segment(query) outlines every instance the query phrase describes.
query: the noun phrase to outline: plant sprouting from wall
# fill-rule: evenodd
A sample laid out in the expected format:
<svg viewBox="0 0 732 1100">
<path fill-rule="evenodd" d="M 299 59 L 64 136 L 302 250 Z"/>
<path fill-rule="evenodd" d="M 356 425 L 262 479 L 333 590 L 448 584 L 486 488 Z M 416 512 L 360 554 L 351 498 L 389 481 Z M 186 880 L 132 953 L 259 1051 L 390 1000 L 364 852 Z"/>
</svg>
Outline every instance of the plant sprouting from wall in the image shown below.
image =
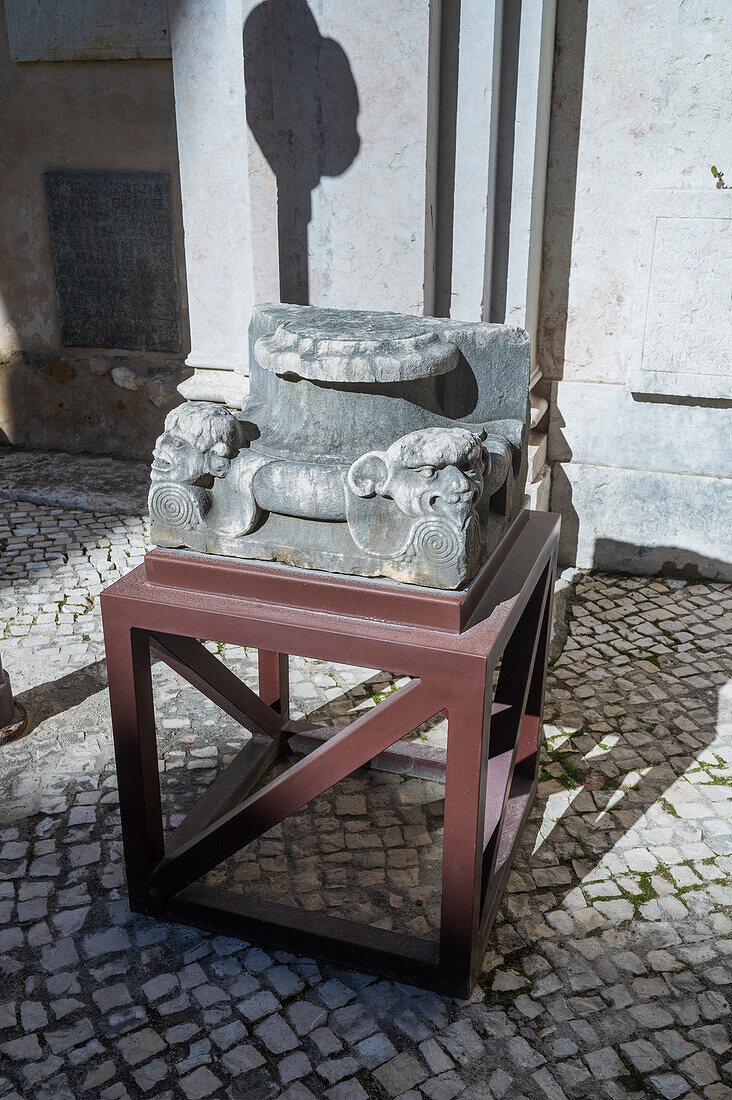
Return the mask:
<svg viewBox="0 0 732 1100">
<path fill-rule="evenodd" d="M 723 172 L 719 170 L 715 165 L 712 165 L 710 170 L 712 175 L 716 181 L 716 189 L 729 189 L 729 185 L 726 184 L 724 180 Z"/>
</svg>

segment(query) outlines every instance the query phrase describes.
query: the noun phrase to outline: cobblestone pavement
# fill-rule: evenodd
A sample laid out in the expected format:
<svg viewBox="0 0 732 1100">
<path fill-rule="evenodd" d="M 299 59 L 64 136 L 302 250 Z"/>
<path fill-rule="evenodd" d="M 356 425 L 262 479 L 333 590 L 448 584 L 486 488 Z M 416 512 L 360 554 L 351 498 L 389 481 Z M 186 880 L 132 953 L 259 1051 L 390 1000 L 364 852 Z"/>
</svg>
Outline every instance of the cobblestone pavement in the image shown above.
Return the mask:
<svg viewBox="0 0 732 1100">
<path fill-rule="evenodd" d="M 4 624 L 3 659 L 30 717 L 30 733 L 0 750 L 0 1099 L 275 1098 L 446 1100 L 451 1098 L 732 1097 L 732 922 L 730 915 L 732 748 L 729 633 L 732 622 L 732 590 L 720 584 L 593 575 L 580 576 L 569 598 L 567 641 L 550 669 L 542 785 L 472 999 L 467 1003 L 281 953 L 131 915 L 127 908 L 97 597 L 103 586 L 142 559 L 147 539 L 142 519 L 0 501 L 0 598 Z M 435 935 L 443 789 L 437 784 L 369 770 L 350 778 L 258 843 L 255 854 L 231 859 L 215 876 L 308 907 L 344 910 L 364 921 Z M 170 826 L 236 751 L 247 734 L 159 664 L 154 673 L 165 811 Z M 293 661 L 293 696 L 299 711 L 341 724 L 394 687 L 386 673 Z M 246 651 L 223 647 L 224 659 L 256 685 L 254 662 Z M 445 734 L 439 722 L 420 736 L 438 742 Z"/>
</svg>

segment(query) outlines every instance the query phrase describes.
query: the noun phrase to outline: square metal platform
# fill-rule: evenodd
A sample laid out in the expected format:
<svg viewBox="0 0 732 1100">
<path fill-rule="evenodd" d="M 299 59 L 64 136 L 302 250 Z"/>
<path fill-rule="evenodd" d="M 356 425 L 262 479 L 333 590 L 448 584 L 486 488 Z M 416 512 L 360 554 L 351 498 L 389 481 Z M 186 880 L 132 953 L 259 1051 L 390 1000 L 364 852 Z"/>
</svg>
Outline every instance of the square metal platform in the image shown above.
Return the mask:
<svg viewBox="0 0 732 1100">
<path fill-rule="evenodd" d="M 451 592 L 172 551 L 152 551 L 141 566 L 108 588 L 101 597 L 129 900 L 132 910 L 318 957 L 459 996 L 469 996 L 536 787 L 559 524 L 557 515 L 525 512 L 518 519 L 498 549 L 465 591 Z M 435 942 L 202 884 L 200 877 L 440 712 L 448 720 L 440 936 Z M 164 839 L 150 663 L 151 651 L 253 733 L 235 760 L 217 777 L 181 824 Z M 288 716 L 288 654 L 387 670 L 411 681 L 344 729 L 313 736 L 317 747 L 287 770 L 255 790 L 290 738 L 304 730 Z M 200 639 L 231 643 L 259 650 L 259 695 L 241 681 L 203 646 Z"/>
</svg>

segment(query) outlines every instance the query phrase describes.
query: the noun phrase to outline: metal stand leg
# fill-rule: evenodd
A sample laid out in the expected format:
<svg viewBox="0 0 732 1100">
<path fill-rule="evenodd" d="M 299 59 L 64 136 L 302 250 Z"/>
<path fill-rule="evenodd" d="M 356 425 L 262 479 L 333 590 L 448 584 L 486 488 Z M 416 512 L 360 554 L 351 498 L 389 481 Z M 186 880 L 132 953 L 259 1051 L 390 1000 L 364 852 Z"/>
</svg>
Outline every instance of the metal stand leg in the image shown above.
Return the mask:
<svg viewBox="0 0 732 1100">
<path fill-rule="evenodd" d="M 259 695 L 262 700 L 285 719 L 289 713 L 289 662 L 287 654 L 276 653 L 260 650 L 258 654 L 259 682 Z"/>
<path fill-rule="evenodd" d="M 150 877 L 156 865 L 162 860 L 165 850 L 164 842 L 148 635 L 108 616 L 104 624 L 110 701 L 116 760 L 124 852 L 131 909 L 144 912 L 150 905 Z"/>
<path fill-rule="evenodd" d="M 476 953 L 481 897 L 481 879 L 486 791 L 486 683 L 484 675 L 479 681 L 454 686 L 454 696 L 447 708 L 448 720 L 441 914 L 440 960 L 443 967 L 449 967 L 455 976 L 455 986 L 464 996 L 469 994 Z"/>
<path fill-rule="evenodd" d="M 28 723 L 27 715 L 24 707 L 14 699 L 8 674 L 3 668 L 0 658 L 0 744 L 11 742 L 19 738 L 25 733 Z"/>
</svg>

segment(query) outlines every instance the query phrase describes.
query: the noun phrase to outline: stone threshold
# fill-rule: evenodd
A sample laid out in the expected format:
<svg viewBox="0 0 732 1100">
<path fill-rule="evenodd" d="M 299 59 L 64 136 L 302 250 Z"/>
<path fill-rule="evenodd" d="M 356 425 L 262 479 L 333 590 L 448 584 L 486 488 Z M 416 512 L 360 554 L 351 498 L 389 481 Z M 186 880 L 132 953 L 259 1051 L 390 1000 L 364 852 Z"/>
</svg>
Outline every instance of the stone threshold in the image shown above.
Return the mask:
<svg viewBox="0 0 732 1100">
<path fill-rule="evenodd" d="M 149 465 L 146 461 L 85 454 L 70 454 L 62 452 L 28 451 L 9 447 L 0 447 L 0 499 L 24 501 L 36 504 L 94 512 L 138 516 L 146 514 L 149 483 Z"/>
</svg>

